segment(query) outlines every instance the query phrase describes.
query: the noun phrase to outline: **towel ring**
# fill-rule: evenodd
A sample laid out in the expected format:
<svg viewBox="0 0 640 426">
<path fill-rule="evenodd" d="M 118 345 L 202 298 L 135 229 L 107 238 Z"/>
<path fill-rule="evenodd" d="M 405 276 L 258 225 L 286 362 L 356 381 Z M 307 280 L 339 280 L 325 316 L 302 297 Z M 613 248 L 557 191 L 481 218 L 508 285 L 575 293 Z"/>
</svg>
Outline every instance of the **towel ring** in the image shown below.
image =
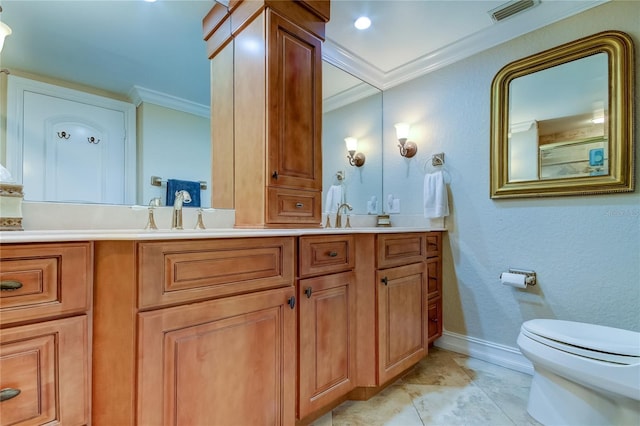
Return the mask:
<svg viewBox="0 0 640 426">
<path fill-rule="evenodd" d="M 444 152 L 440 153 L 434 154 L 425 161 L 423 169 L 425 174 L 428 174 L 430 171 L 430 167 L 436 167 L 443 172 L 446 184 L 451 182 L 451 177 L 445 166 L 445 156 Z"/>
</svg>

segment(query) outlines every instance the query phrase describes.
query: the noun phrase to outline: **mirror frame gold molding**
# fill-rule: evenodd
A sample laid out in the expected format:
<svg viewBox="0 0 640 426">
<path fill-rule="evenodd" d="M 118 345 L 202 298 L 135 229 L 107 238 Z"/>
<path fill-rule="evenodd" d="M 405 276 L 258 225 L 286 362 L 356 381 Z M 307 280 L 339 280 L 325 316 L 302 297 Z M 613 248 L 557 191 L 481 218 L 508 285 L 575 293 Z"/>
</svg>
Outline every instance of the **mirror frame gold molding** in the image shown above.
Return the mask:
<svg viewBox="0 0 640 426">
<path fill-rule="evenodd" d="M 490 192 L 491 198 L 512 198 L 578 195 L 634 191 L 634 104 L 634 48 L 632 39 L 628 34 L 618 31 L 605 31 L 558 46 L 507 64 L 495 75 L 491 89 L 491 113 Z M 509 182 L 508 146 L 509 118 L 509 85 L 514 79 L 575 60 L 593 55 L 599 53 L 608 53 L 609 89 L 609 110 L 608 131 L 609 175 Z"/>
</svg>

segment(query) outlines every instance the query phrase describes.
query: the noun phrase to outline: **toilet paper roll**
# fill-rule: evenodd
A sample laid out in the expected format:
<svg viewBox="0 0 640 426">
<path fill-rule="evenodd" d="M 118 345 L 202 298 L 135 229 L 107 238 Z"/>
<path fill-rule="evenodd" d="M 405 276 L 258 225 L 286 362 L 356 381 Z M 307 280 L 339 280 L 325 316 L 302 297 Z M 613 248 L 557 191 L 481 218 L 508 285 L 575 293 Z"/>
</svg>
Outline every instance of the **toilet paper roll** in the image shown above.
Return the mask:
<svg viewBox="0 0 640 426">
<path fill-rule="evenodd" d="M 522 274 L 503 272 L 500 277 L 502 284 L 518 288 L 526 288 L 527 284 L 526 283 L 526 275 Z"/>
</svg>

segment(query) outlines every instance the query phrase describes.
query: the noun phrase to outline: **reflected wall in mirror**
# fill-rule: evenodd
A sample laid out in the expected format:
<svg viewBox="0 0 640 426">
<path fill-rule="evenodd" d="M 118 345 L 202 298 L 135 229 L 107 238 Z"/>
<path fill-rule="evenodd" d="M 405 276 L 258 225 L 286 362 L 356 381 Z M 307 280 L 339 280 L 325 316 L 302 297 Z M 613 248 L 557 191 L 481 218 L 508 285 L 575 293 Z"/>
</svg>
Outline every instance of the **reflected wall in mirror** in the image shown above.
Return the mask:
<svg viewBox="0 0 640 426">
<path fill-rule="evenodd" d="M 382 181 L 382 91 L 368 84 L 323 60 L 323 213 L 335 213 L 339 204 L 346 202 L 353 206 L 352 214 L 381 214 Z M 357 151 L 364 154 L 366 158 L 365 164 L 360 167 L 350 166 L 345 140 L 348 136 L 358 139 Z"/>
<path fill-rule="evenodd" d="M 0 64 L 13 75 L 136 104 L 137 127 L 136 144 L 137 157 L 134 202 L 146 205 L 153 196 L 165 200 L 166 186 L 151 186 L 151 176 L 160 176 L 164 182 L 170 178 L 199 181 L 211 181 L 211 158 L 209 120 L 210 87 L 209 83 L 210 69 L 202 34 L 202 19 L 212 6 L 212 0 L 187 0 L 149 3 L 141 1 L 37 1 L 3 0 L 2 20 L 13 29 L 0 55 Z M 0 131 L 0 163 L 12 163 L 7 156 L 6 124 Z M 7 77 L 0 73 L 0 105 L 7 106 Z M 25 187 L 25 199 L 32 201 L 51 201 L 37 196 L 38 192 Z M 210 189 L 201 193 L 202 207 L 210 206 Z M 5 108 L 0 108 L 5 117 Z"/>
<path fill-rule="evenodd" d="M 491 198 L 527 197 L 633 191 L 634 187 L 633 164 L 634 160 L 633 113 L 633 42 L 627 34 L 616 31 L 608 31 L 578 40 L 511 63 L 499 71 L 492 84 L 491 175 Z"/>
</svg>

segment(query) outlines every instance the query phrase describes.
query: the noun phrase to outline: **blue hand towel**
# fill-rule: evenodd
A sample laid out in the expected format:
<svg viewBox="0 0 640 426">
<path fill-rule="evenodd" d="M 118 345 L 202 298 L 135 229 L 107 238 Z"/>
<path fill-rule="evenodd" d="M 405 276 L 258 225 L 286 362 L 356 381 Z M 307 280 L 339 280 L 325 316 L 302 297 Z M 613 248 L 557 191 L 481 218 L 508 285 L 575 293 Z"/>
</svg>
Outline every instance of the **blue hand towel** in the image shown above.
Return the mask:
<svg viewBox="0 0 640 426">
<path fill-rule="evenodd" d="M 200 183 L 197 181 L 189 181 L 173 179 L 167 179 L 167 186 L 166 205 L 171 206 L 174 204 L 176 191 L 185 190 L 189 193 L 192 202 L 184 203 L 184 207 L 201 207 L 200 192 Z"/>
</svg>

